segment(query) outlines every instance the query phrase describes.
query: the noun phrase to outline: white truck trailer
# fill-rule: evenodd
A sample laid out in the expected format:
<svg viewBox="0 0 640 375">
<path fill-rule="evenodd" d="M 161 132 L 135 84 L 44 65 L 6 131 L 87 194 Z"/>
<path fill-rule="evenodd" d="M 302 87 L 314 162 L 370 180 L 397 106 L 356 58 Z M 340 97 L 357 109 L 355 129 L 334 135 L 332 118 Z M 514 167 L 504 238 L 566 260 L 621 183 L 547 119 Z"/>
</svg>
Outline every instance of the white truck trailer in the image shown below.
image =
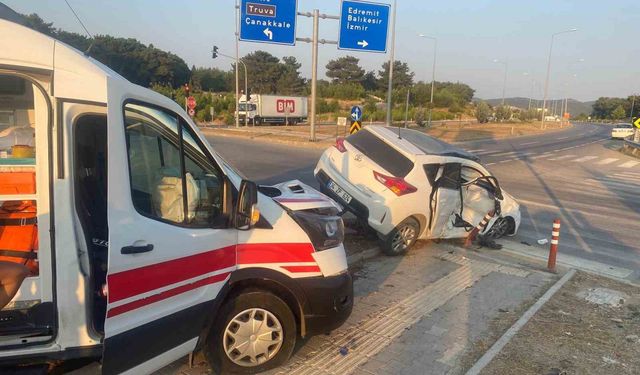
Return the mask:
<svg viewBox="0 0 640 375">
<path fill-rule="evenodd" d="M 245 95 L 241 96 L 239 106 L 239 112 L 240 122 L 244 124 L 244 118 L 248 115 L 248 122 L 254 125 L 269 124 L 277 124 L 294 125 L 307 120 L 308 112 L 308 97 L 273 95 L 252 94 L 247 104 Z"/>
</svg>

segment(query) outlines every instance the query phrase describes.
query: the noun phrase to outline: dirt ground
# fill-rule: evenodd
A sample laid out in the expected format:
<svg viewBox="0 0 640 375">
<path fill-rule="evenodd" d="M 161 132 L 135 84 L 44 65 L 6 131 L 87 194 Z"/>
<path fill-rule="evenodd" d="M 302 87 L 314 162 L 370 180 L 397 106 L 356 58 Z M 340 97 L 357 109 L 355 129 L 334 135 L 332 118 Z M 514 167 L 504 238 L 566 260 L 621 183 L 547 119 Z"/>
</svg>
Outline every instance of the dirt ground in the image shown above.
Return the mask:
<svg viewBox="0 0 640 375">
<path fill-rule="evenodd" d="M 482 374 L 588 374 L 640 374 L 640 288 L 601 277 L 578 272 L 565 286 L 552 297 L 509 343 L 495 359 L 483 370 Z M 596 288 L 602 288 L 621 293 L 625 301 L 618 307 L 590 302 L 585 299 L 585 294 L 597 292 Z M 620 301 L 616 296 L 613 301 Z"/>
</svg>

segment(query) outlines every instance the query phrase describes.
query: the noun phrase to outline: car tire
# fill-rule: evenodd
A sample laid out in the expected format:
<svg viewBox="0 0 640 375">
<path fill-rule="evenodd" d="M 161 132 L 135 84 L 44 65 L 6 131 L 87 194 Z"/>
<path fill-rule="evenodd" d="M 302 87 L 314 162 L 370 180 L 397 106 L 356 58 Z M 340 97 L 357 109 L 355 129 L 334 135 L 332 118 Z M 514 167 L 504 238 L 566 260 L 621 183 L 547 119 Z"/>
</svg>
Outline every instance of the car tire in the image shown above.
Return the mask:
<svg viewBox="0 0 640 375">
<path fill-rule="evenodd" d="M 414 245 L 418 238 L 420 231 L 420 226 L 417 220 L 411 217 L 409 217 L 396 226 L 389 234 L 382 239 L 382 251 L 385 255 L 392 256 L 396 256 L 403 255 L 410 248 Z"/>
<path fill-rule="evenodd" d="M 262 123 L 261 119 L 258 117 L 254 117 L 254 126 L 260 126 Z"/>
<path fill-rule="evenodd" d="M 212 327 L 207 339 L 204 350 L 206 358 L 215 373 L 254 374 L 278 367 L 289 359 L 295 346 L 297 337 L 297 329 L 295 317 L 288 305 L 281 299 L 273 294 L 265 291 L 257 290 L 243 293 L 227 301 L 219 311 L 218 318 Z M 253 329 L 252 335 L 246 337 L 246 345 L 238 345 L 238 349 L 233 346 L 238 342 L 232 338 L 242 328 Z M 243 355 L 246 348 L 255 350 L 246 354 L 260 353 L 253 357 L 255 365 L 249 355 Z M 260 323 L 255 325 L 256 320 Z"/>
<path fill-rule="evenodd" d="M 515 223 L 513 219 L 509 217 L 499 217 L 494 223 L 485 233 L 484 235 L 489 238 L 494 239 L 498 239 L 510 234 L 513 233 L 514 229 Z"/>
</svg>

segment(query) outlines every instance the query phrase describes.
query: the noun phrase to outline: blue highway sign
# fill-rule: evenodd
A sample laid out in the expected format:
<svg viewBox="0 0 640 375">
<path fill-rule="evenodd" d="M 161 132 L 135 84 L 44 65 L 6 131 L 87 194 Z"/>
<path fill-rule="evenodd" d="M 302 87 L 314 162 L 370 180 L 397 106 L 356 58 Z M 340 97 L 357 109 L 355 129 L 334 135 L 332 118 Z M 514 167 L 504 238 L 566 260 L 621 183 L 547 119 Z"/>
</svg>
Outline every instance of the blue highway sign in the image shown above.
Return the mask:
<svg viewBox="0 0 640 375">
<path fill-rule="evenodd" d="M 362 118 L 362 111 L 361 107 L 357 106 L 353 106 L 351 110 L 351 117 L 352 121 L 360 121 Z"/>
<path fill-rule="evenodd" d="M 386 4 L 349 0 L 343 0 L 342 3 L 339 39 L 338 49 L 348 50 L 372 52 L 387 52 L 387 37 L 390 9 L 390 5 Z"/>
<path fill-rule="evenodd" d="M 291 45 L 295 45 L 296 35 L 297 0 L 242 0 L 240 7 L 240 40 L 245 41 Z"/>
</svg>

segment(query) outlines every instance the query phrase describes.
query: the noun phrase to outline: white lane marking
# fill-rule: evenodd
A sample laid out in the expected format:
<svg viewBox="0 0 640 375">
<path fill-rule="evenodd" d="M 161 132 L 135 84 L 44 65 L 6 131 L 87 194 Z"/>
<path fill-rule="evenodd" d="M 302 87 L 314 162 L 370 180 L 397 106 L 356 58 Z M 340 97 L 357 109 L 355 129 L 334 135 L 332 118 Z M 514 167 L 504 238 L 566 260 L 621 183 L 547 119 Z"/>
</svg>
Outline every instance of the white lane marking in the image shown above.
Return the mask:
<svg viewBox="0 0 640 375">
<path fill-rule="evenodd" d="M 574 162 L 578 162 L 580 163 L 591 160 L 596 159 L 599 157 L 597 156 L 586 156 L 578 158 L 570 161 Z"/>
<path fill-rule="evenodd" d="M 502 152 L 495 154 L 489 155 L 493 157 L 504 156 L 508 156 L 513 155 L 518 153 L 518 151 L 512 151 L 510 152 Z"/>
<path fill-rule="evenodd" d="M 607 158 L 605 159 L 600 161 L 595 164 L 600 165 L 604 165 L 612 163 L 620 159 L 616 158 Z"/>
<path fill-rule="evenodd" d="M 629 161 L 623 164 L 619 165 L 620 168 L 631 168 L 639 164 L 640 164 L 640 162 L 636 161 Z"/>
<path fill-rule="evenodd" d="M 598 179 L 585 180 L 588 181 L 594 181 L 598 182 L 602 185 L 608 189 L 618 190 L 624 193 L 630 193 L 634 190 L 640 189 L 640 185 L 636 185 L 628 182 L 622 181 L 615 179 L 609 179 L 602 178 Z M 587 182 L 588 185 L 592 185 L 591 183 Z"/>
<path fill-rule="evenodd" d="M 553 161 L 566 159 L 577 156 L 575 155 L 562 155 L 564 156 L 560 156 L 548 159 L 548 160 Z"/>
<path fill-rule="evenodd" d="M 539 141 L 532 141 L 534 142 L 529 142 L 520 144 L 520 146 L 524 146 L 536 144 L 541 142 Z"/>
<path fill-rule="evenodd" d="M 635 180 L 635 179 L 639 179 L 636 181 L 640 181 L 640 173 L 638 172 L 622 172 L 614 174 L 614 176 L 619 176 L 623 178 Z"/>
<path fill-rule="evenodd" d="M 557 140 L 562 140 L 570 138 L 568 137 L 559 137 L 561 138 L 557 138 Z"/>
<path fill-rule="evenodd" d="M 604 219 L 611 219 L 611 214 L 598 213 L 593 211 L 590 205 L 582 204 L 587 207 L 586 211 L 579 208 L 559 207 L 556 205 L 538 202 L 528 200 L 524 199 L 518 199 L 518 203 L 519 203 L 525 206 L 534 206 L 546 209 L 553 211 L 571 213 L 582 215 L 586 217 L 590 217 L 590 216 L 603 218 Z M 627 217 L 630 219 L 632 217 Z"/>
<path fill-rule="evenodd" d="M 479 153 L 485 151 L 485 149 L 473 149 L 471 150 L 467 150 L 467 152 L 475 153 Z"/>
</svg>

